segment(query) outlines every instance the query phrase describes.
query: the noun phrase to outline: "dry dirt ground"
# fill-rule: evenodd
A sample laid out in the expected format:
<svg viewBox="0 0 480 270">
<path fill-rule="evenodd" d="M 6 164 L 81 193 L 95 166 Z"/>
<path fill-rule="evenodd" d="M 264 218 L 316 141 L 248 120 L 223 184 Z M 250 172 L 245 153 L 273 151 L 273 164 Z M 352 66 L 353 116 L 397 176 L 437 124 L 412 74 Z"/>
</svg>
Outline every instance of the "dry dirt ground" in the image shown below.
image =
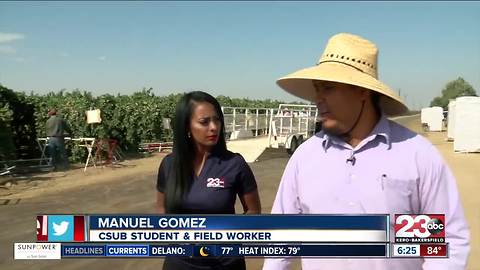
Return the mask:
<svg viewBox="0 0 480 270">
<path fill-rule="evenodd" d="M 159 163 L 165 154 L 159 153 L 151 157 L 126 161 L 115 168 L 89 168 L 85 174 L 80 168 L 63 173 L 51 173 L 18 180 L 14 186 L 0 188 L 0 269 L 87 269 L 91 270 L 108 268 L 113 269 L 161 269 L 162 260 L 158 259 L 69 259 L 58 261 L 13 261 L 13 242 L 35 242 L 35 216 L 40 213 L 54 214 L 61 213 L 154 213 L 155 178 Z M 445 132 L 423 134 L 437 147 L 455 174 L 466 216 L 470 225 L 472 241 L 468 270 L 480 270 L 480 198 L 477 193 L 480 189 L 480 154 L 464 154 L 454 153 L 452 143 L 445 141 Z M 269 213 L 283 169 L 289 158 L 284 152 L 268 150 L 259 158 L 259 161 L 251 164 L 259 185 L 259 191 L 261 195 L 263 212 Z M 417 132 L 421 131 L 418 117 L 411 117 L 397 121 Z M 247 269 L 261 269 L 263 259 L 247 259 Z M 300 269 L 297 261 L 292 269 Z"/>
</svg>

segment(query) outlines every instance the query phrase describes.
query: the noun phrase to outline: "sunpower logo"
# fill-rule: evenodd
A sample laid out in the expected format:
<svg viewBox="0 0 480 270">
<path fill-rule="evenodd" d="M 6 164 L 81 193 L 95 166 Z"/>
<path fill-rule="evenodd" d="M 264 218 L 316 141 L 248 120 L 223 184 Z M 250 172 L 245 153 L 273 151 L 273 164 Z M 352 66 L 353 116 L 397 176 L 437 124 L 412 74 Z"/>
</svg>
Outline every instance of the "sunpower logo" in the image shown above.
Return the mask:
<svg viewBox="0 0 480 270">
<path fill-rule="evenodd" d="M 14 243 L 14 259 L 26 259 L 30 260 L 35 259 L 61 259 L 61 243 Z"/>
<path fill-rule="evenodd" d="M 82 242 L 86 241 L 86 229 L 85 216 L 61 215 L 38 215 L 37 218 L 37 241 L 42 242 L 46 241 L 51 242 L 68 242 L 73 241 L 78 242 Z"/>
</svg>

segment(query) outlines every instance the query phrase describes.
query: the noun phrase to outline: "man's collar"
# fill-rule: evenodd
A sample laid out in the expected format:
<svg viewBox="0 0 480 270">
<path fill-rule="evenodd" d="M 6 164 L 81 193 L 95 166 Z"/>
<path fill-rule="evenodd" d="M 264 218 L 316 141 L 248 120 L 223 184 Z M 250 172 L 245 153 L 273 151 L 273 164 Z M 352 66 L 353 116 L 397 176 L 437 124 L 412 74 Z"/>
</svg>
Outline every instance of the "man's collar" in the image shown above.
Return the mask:
<svg viewBox="0 0 480 270">
<path fill-rule="evenodd" d="M 383 113 L 371 133 L 358 145 L 363 145 L 379 136 L 385 138 L 385 142 L 390 150 L 391 146 L 391 132 L 390 128 L 389 121 Z M 319 135 L 322 141 L 322 146 L 325 152 L 326 152 L 329 147 L 333 144 L 341 144 L 344 142 L 337 137 L 331 136 L 322 131 Z"/>
<path fill-rule="evenodd" d="M 367 138 L 373 136 L 372 139 L 373 139 L 378 136 L 381 136 L 385 138 L 385 142 L 390 150 L 391 146 L 391 135 L 390 124 L 388 118 L 383 114 L 382 113 L 381 117 L 375 127 Z"/>
</svg>

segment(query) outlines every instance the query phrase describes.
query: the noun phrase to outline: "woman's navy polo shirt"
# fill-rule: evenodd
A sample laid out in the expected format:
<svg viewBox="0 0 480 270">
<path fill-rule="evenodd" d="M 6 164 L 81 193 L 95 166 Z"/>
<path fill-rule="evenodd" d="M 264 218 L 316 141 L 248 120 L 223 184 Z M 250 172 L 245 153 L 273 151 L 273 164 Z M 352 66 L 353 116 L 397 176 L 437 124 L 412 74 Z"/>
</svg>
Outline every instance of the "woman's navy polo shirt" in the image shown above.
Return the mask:
<svg viewBox="0 0 480 270">
<path fill-rule="evenodd" d="M 225 155 L 220 155 L 212 153 L 208 156 L 198 177 L 192 173 L 193 180 L 190 190 L 185 194 L 181 212 L 180 214 L 235 214 L 235 207 L 236 195 L 242 195 L 253 191 L 257 189 L 256 181 L 252 171 L 244 159 L 240 154 L 227 151 Z M 157 183 L 157 191 L 165 193 L 166 182 L 171 180 L 168 176 L 171 172 L 173 167 L 173 154 L 168 154 L 162 161 L 159 168 Z"/>
</svg>

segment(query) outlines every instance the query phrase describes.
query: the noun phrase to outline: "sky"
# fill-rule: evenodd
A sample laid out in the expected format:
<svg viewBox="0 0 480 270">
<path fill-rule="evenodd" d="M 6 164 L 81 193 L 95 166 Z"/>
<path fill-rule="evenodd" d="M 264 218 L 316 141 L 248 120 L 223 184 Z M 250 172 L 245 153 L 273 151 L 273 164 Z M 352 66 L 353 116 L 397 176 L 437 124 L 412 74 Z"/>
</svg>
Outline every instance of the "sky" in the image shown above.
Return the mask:
<svg viewBox="0 0 480 270">
<path fill-rule="evenodd" d="M 438 96 L 447 82 L 462 76 L 480 95 L 480 2 L 436 2 L 432 1 L 420 2 L 323 2 L 308 1 L 304 2 L 223 2 L 219 1 L 167 2 L 154 1 L 62 2 L 6 2 L 0 1 L 0 84 L 14 90 L 43 94 L 52 91 L 79 89 L 89 91 L 96 95 L 106 94 L 129 94 L 144 88 L 152 88 L 155 94 L 162 95 L 202 89 L 214 95 L 256 99 L 277 99 L 285 101 L 299 101 L 276 85 L 276 79 L 299 69 L 315 65 L 329 38 L 336 33 L 345 32 L 359 35 L 374 42 L 379 49 L 379 79 L 400 93 L 412 109 L 428 106 L 433 97 Z"/>
</svg>

